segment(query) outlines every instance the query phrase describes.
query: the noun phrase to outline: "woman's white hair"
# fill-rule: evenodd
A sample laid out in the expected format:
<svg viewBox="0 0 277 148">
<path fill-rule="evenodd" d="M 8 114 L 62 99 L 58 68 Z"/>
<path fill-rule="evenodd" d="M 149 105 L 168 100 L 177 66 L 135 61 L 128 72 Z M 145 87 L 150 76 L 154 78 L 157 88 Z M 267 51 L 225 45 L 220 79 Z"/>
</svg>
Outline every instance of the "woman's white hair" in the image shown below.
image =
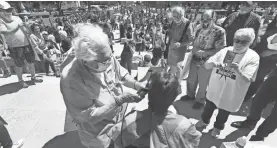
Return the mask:
<svg viewBox="0 0 277 148">
<path fill-rule="evenodd" d="M 185 14 L 185 12 L 184 8 L 183 8 L 179 6 L 174 6 L 171 10 L 172 13 L 176 13 L 182 16 L 182 18 Z"/>
<path fill-rule="evenodd" d="M 234 36 L 237 37 L 235 36 L 244 38 L 249 41 L 250 41 L 250 45 L 254 42 L 255 38 L 255 32 L 253 28 L 244 28 L 240 29 L 236 31 Z"/>
<path fill-rule="evenodd" d="M 75 37 L 72 42 L 73 47 L 75 50 L 76 58 L 88 61 L 96 60 L 95 59 L 98 52 L 107 48 L 111 48 L 109 46 L 109 40 L 107 35 L 103 32 L 102 28 L 97 25 L 95 25 L 87 23 L 79 23 L 78 25 L 77 23 L 74 29 Z M 85 46 L 81 47 L 80 48 L 81 43 L 83 43 L 86 42 Z"/>
</svg>

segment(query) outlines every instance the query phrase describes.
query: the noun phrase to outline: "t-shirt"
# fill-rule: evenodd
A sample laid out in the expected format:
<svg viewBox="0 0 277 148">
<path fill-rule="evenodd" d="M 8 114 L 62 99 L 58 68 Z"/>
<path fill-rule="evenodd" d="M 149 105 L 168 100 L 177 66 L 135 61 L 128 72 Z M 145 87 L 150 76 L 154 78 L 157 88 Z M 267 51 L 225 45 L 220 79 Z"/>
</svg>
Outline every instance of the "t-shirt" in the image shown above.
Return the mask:
<svg viewBox="0 0 277 148">
<path fill-rule="evenodd" d="M 235 112 L 239 110 L 249 87 L 251 83 L 250 81 L 245 81 L 242 76 L 233 69 L 226 67 L 221 68 L 215 67 L 212 71 L 209 83 L 207 90 L 207 99 L 214 103 L 218 108 L 223 109 L 230 112 Z M 255 80 L 257 72 L 259 65 L 259 56 L 256 52 L 249 48 L 244 54 L 236 54 L 235 58 L 234 58 L 233 62 L 239 63 L 239 68 L 245 76 L 249 78 L 253 81 Z M 218 62 L 222 64 L 228 50 L 233 51 L 233 46 L 227 47 L 223 49 L 218 52 L 207 61 L 208 63 L 213 62 Z"/>
<path fill-rule="evenodd" d="M 27 38 L 21 29 L 20 29 L 15 32 L 6 34 L 4 34 L 4 36 L 6 40 L 7 45 L 10 47 L 20 47 L 28 45 L 29 43 Z M 19 24 L 23 24 L 22 20 L 18 17 L 16 16 L 12 16 L 12 19 L 13 21 L 9 23 L 8 21 L 7 23 L 1 20 L 0 23 L 0 31 L 4 31 L 8 29 L 6 28 L 17 28 Z"/>
</svg>

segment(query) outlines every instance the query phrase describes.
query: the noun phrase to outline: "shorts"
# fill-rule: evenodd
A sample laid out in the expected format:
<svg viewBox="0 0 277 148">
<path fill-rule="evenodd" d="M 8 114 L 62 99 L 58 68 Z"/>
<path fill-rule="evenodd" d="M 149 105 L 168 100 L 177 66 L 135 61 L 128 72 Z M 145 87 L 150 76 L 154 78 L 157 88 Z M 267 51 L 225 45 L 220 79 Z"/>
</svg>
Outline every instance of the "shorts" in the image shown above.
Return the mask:
<svg viewBox="0 0 277 148">
<path fill-rule="evenodd" d="M 9 48 L 10 54 L 10 55 L 13 59 L 16 66 L 19 67 L 23 67 L 25 65 L 25 61 L 27 61 L 27 63 L 31 64 L 35 62 L 35 54 L 34 52 L 29 45 L 21 47 L 17 47 Z"/>
</svg>

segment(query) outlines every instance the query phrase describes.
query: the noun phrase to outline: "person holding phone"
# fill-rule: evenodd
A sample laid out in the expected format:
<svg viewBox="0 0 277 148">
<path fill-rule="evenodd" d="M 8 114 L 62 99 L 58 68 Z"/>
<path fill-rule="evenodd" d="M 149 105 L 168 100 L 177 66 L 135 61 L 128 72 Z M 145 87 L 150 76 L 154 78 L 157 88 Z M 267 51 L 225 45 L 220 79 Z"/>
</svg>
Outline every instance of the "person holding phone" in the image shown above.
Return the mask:
<svg viewBox="0 0 277 148">
<path fill-rule="evenodd" d="M 231 112 L 237 112 L 240 108 L 250 84 L 255 81 L 256 76 L 259 65 L 259 55 L 253 50 L 249 48 L 253 42 L 255 38 L 255 34 L 254 29 L 250 28 L 245 28 L 241 29 L 235 32 L 233 46 L 227 47 L 223 49 L 218 52 L 213 56 L 205 63 L 205 67 L 212 70 L 211 76 L 207 90 L 206 98 L 207 98 L 205 107 L 203 112 L 201 116 L 201 121 L 197 123 L 197 127 L 204 127 L 209 123 L 215 109 L 219 109 L 214 126 L 214 128 L 211 134 L 213 137 L 217 137 L 220 135 L 220 131 L 224 129 L 224 125 L 228 119 Z"/>
</svg>

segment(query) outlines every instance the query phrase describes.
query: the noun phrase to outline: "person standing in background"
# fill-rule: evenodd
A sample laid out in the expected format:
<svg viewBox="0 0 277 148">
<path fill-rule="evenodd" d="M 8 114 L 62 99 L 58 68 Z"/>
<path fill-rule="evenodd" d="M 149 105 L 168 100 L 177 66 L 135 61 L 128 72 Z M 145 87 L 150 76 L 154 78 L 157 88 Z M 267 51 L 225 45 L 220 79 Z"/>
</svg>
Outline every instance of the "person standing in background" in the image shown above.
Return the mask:
<svg viewBox="0 0 277 148">
<path fill-rule="evenodd" d="M 226 32 L 226 36 L 227 46 L 232 46 L 233 44 L 233 38 L 236 31 L 242 28 L 253 28 L 255 31 L 255 35 L 256 37 L 253 43 L 250 47 L 253 49 L 254 48 L 256 44 L 261 23 L 261 20 L 259 16 L 253 12 L 254 7 L 254 3 L 251 1 L 242 1 L 239 6 L 240 10 L 231 14 L 226 18 L 222 24 L 222 26 L 225 30 Z"/>
<path fill-rule="evenodd" d="M 31 80 L 34 82 L 40 83 L 44 81 L 43 80 L 36 77 L 35 67 L 34 62 L 37 60 L 39 60 L 38 56 L 36 52 L 40 52 L 39 51 L 35 51 L 34 45 L 32 40 L 29 35 L 30 35 L 30 31 L 27 26 L 26 28 L 24 25 L 22 21 L 19 17 L 15 16 L 12 15 L 13 7 L 11 7 L 8 3 L 4 1 L 0 1 L 0 34 L 3 34 L 6 42 L 4 42 L 9 48 L 10 53 L 15 63 L 16 67 L 16 71 L 18 78 L 19 83 L 20 83 L 23 88 L 27 88 L 28 86 L 25 82 L 22 77 L 23 73 L 23 65 L 24 67 L 26 60 L 31 74 Z"/>
<path fill-rule="evenodd" d="M 168 31 L 169 31 L 168 36 L 169 34 L 169 48 L 167 64 L 170 66 L 170 69 L 173 74 L 177 74 L 178 78 L 180 74 L 177 73 L 178 68 L 177 67 L 177 63 L 183 61 L 187 50 L 187 45 L 190 44 L 193 39 L 193 35 L 191 30 L 190 21 L 184 17 L 185 12 L 183 8 L 176 6 L 178 7 L 173 7 L 171 11 L 173 19 L 174 20 L 170 27 Z"/>
</svg>

